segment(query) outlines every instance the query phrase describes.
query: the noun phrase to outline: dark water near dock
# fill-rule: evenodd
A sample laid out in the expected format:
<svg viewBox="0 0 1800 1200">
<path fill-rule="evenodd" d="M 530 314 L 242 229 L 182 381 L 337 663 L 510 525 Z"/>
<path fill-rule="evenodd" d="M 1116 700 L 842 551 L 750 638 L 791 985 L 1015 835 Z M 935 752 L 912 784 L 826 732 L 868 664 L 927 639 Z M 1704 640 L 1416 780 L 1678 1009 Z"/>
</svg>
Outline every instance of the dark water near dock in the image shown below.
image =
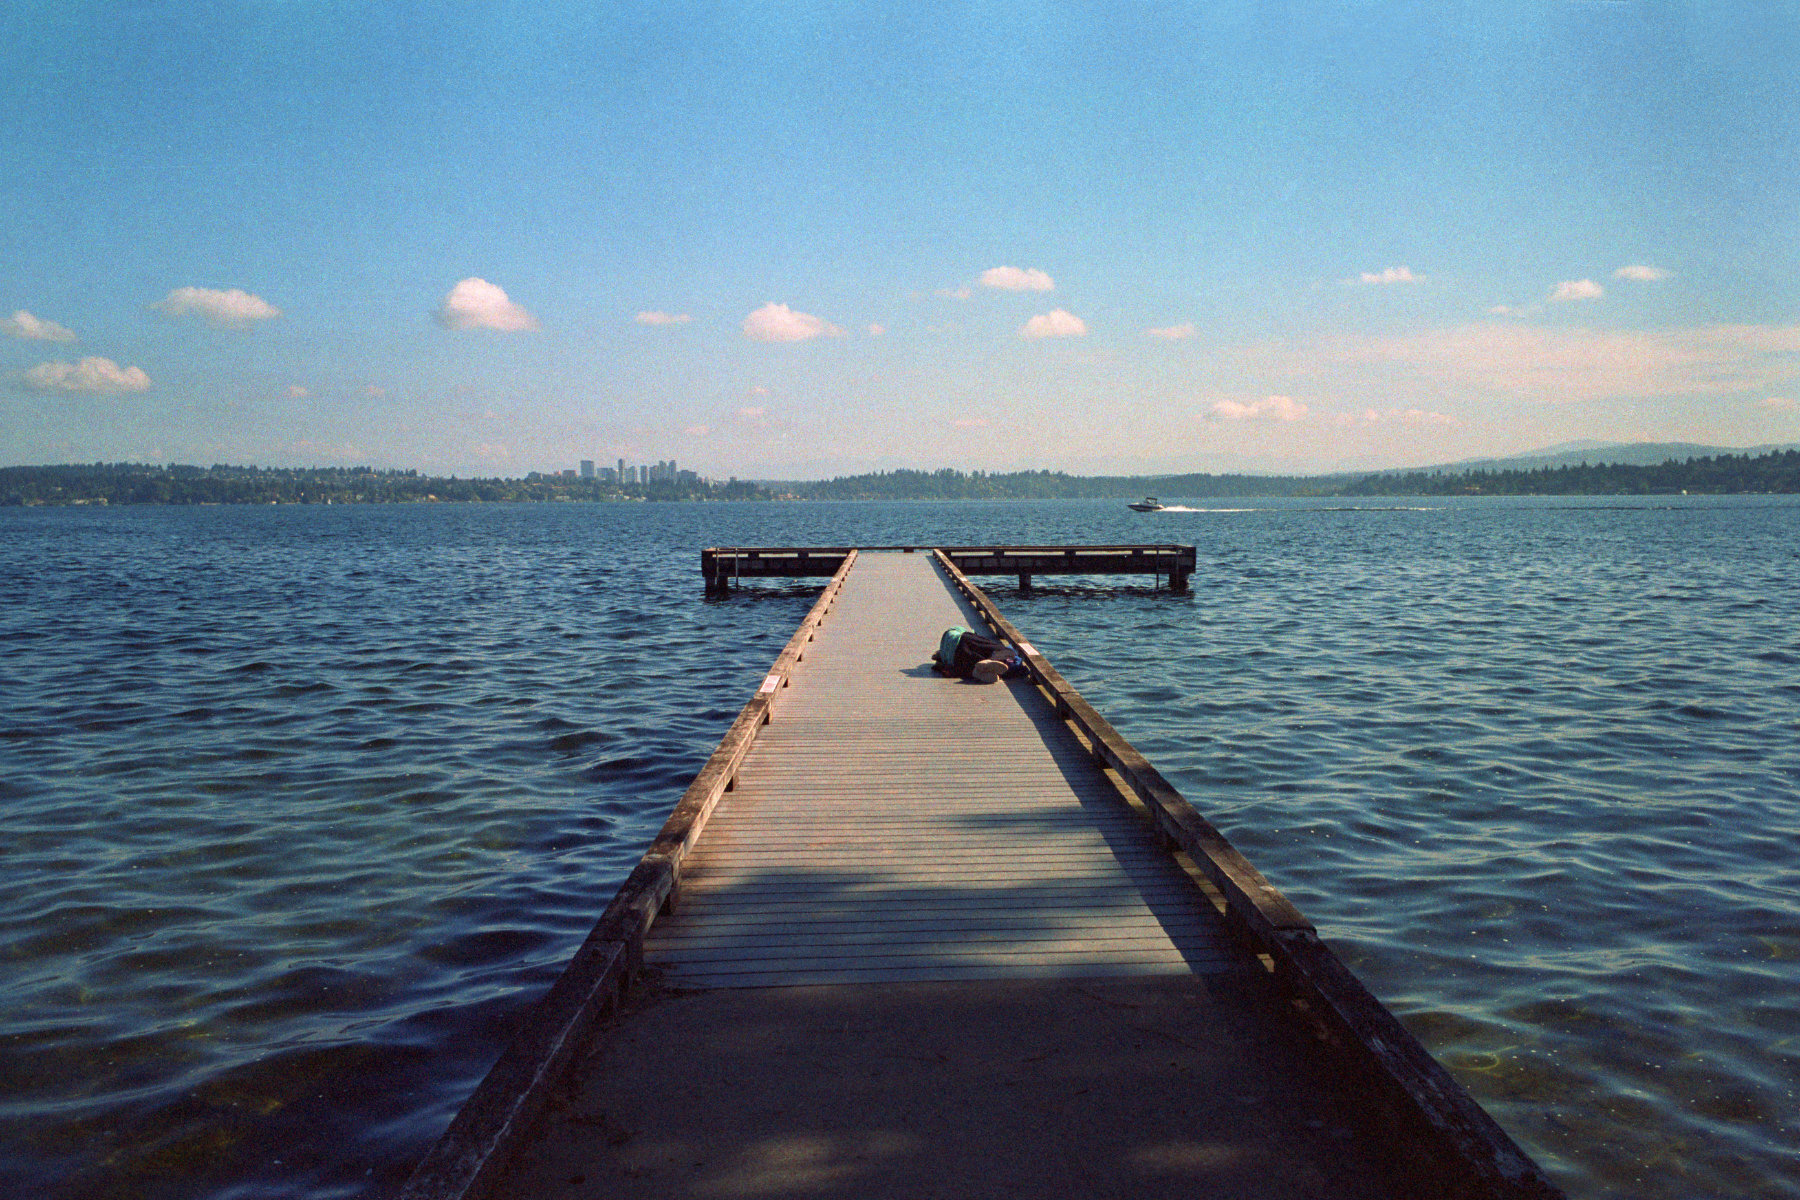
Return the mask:
<svg viewBox="0 0 1800 1200">
<path fill-rule="evenodd" d="M 697 551 L 706 544 L 1164 540 L 1196 543 L 1200 565 L 1191 599 L 1107 579 L 994 592 L 1011 617 L 1316 922 L 1332 945 L 1575 1197 L 1800 1196 L 1800 504 L 1766 497 L 1364 503 L 1255 501 L 1137 517 L 1118 503 L 494 506 L 0 511 L 0 1194 L 77 1197 L 335 1198 L 395 1187 L 490 1063 L 511 1020 L 548 985 L 810 604 L 813 589 L 755 585 L 723 603 L 702 600 Z"/>
</svg>

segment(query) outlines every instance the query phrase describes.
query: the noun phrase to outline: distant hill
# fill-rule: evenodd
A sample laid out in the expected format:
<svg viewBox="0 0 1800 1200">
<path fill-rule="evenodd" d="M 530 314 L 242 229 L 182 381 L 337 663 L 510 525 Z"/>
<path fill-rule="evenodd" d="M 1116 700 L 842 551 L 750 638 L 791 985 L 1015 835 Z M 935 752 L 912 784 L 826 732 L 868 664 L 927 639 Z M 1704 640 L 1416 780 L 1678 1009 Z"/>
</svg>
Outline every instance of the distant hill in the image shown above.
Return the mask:
<svg viewBox="0 0 1800 1200">
<path fill-rule="evenodd" d="M 1768 444 L 1743 448 L 1714 446 L 1692 443 L 1627 443 L 1571 442 L 1551 446 L 1529 454 L 1497 458 L 1477 458 L 1421 467 L 1385 470 L 1366 474 L 1391 475 L 1418 472 L 1462 472 L 1472 470 L 1527 470 L 1592 465 L 1658 466 L 1669 460 L 1684 462 L 1690 458 L 1749 455 L 1753 457 L 1800 448 L 1800 443 Z"/>
</svg>

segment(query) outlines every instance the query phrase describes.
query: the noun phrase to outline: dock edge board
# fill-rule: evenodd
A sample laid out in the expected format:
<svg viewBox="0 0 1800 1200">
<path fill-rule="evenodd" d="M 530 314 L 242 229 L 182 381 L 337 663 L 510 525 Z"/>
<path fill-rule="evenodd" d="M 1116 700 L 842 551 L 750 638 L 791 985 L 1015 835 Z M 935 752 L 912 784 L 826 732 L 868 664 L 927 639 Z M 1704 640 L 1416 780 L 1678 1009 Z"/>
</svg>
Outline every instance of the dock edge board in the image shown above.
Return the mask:
<svg viewBox="0 0 1800 1200">
<path fill-rule="evenodd" d="M 1227 914 L 1256 953 L 1269 957 L 1269 968 L 1325 1029 L 1362 1075 L 1376 1083 L 1414 1129 L 1435 1142 L 1440 1162 L 1462 1167 L 1466 1176 L 1445 1195 L 1550 1200 L 1565 1194 L 1321 940 L 1310 921 L 1105 720 L 944 553 L 937 552 L 939 566 L 995 633 L 1017 648 L 1033 679 L 1064 718 L 1143 804 L 1170 843 L 1186 853 L 1224 897 Z"/>
<path fill-rule="evenodd" d="M 772 702 L 831 610 L 857 555 L 851 549 L 759 686 L 677 804 L 655 838 L 554 985 L 527 1017 L 492 1067 L 399 1191 L 400 1200 L 474 1200 L 491 1186 L 538 1115 L 550 1091 L 597 1021 L 608 1011 L 641 965 L 645 935 L 664 906 L 677 900 L 683 862 L 770 716 Z"/>
</svg>

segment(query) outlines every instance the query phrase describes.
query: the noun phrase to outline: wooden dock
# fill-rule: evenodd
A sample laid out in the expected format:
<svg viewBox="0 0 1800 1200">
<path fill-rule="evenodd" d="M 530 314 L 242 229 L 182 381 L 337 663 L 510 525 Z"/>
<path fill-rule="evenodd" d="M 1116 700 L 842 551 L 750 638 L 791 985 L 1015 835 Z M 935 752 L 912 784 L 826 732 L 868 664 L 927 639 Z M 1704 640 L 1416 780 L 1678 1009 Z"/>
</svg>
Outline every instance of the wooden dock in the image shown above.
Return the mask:
<svg viewBox="0 0 1800 1200">
<path fill-rule="evenodd" d="M 944 554 L 845 550 L 824 593 L 564 975 L 407 1185 L 411 1200 L 567 1196 L 1558 1196 L 1557 1189 L 1323 945 L 1307 921 L 1105 722 Z M 1020 648 L 1031 677 L 988 686 L 941 678 L 926 663 L 944 627 L 989 626 Z"/>
<path fill-rule="evenodd" d="M 1165 578 L 1172 593 L 1185 593 L 1196 566 L 1196 548 L 1190 545 L 1146 544 L 1051 546 L 1023 544 L 994 544 L 978 546 L 933 547 L 914 545 L 863 547 L 863 552 L 941 553 L 964 575 L 1016 575 L 1021 590 L 1030 591 L 1037 575 L 1148 575 L 1159 583 Z M 701 568 L 708 595 L 724 595 L 747 579 L 766 578 L 791 579 L 834 575 L 852 548 L 815 546 L 811 547 L 709 547 L 701 552 Z"/>
</svg>

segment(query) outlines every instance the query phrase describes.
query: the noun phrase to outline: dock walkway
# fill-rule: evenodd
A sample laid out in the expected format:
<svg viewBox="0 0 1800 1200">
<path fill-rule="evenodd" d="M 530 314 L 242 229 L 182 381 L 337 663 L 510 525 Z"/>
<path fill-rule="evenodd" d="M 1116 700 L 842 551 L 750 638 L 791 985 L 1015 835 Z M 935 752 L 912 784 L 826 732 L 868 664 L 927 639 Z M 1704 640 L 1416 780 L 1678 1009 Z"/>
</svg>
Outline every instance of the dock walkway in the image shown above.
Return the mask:
<svg viewBox="0 0 1800 1200">
<path fill-rule="evenodd" d="M 1173 974 L 1222 969 L 1238 960 L 1219 918 L 1102 771 L 1054 712 L 1024 683 L 975 686 L 934 675 L 925 661 L 946 626 L 982 624 L 942 579 L 928 555 L 862 553 L 837 600 L 830 622 L 775 700 L 771 718 L 684 867 L 681 904 L 652 929 L 645 957 L 675 984 L 713 987 L 1038 977 Z"/>
<path fill-rule="evenodd" d="M 951 555 L 846 550 L 830 583 L 567 968 L 408 1182 L 403 1200 L 785 1197 L 1204 1197 L 1555 1200 L 1562 1193 L 1324 945 L 1309 922 L 1084 699 L 969 580 Z M 1030 676 L 987 687 L 939 677 L 927 665 L 943 628 L 991 628 L 1020 650 Z"/>
</svg>

